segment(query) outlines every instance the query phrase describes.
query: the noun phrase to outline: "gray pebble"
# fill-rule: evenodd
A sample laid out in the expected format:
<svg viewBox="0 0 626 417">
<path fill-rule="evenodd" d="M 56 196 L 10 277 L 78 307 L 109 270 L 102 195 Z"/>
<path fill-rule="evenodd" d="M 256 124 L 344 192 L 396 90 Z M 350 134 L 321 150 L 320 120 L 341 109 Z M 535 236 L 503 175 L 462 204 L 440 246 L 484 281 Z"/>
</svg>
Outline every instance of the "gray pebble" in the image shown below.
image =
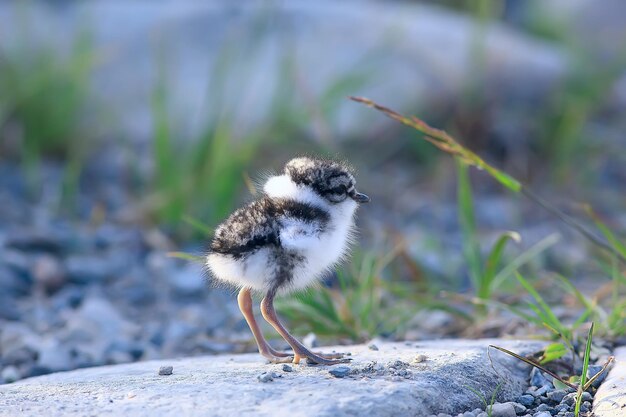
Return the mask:
<svg viewBox="0 0 626 417">
<path fill-rule="evenodd" d="M 514 406 L 510 401 L 506 403 L 495 403 L 487 409 L 491 409 L 491 417 L 516 417 L 517 415 Z"/>
<path fill-rule="evenodd" d="M 293 370 L 293 369 L 290 365 L 286 364 L 283 364 L 282 366 L 282 370 L 285 372 L 292 372 Z"/>
<path fill-rule="evenodd" d="M 562 404 L 573 405 L 575 402 L 575 398 L 576 394 L 574 393 L 570 393 L 565 396 L 561 402 Z"/>
<path fill-rule="evenodd" d="M 590 393 L 585 391 L 585 392 L 582 393 L 582 400 L 585 401 L 592 401 L 593 398 L 591 394 Z"/>
<path fill-rule="evenodd" d="M 528 394 L 523 394 L 525 395 L 520 396 L 517 400 L 518 403 L 523 405 L 526 407 L 530 407 L 532 406 L 534 402 L 534 398 L 533 396 Z"/>
<path fill-rule="evenodd" d="M 531 385 L 537 386 L 538 387 L 542 387 L 546 385 L 550 385 L 552 384 L 550 380 L 546 378 L 542 371 L 536 368 L 533 368 L 531 372 L 530 381 Z"/>
<path fill-rule="evenodd" d="M 20 374 L 17 368 L 16 367 L 11 365 L 4 368 L 0 374 L 0 382 L 9 383 L 15 382 L 16 381 L 20 378 Z"/>
<path fill-rule="evenodd" d="M 373 351 L 378 351 L 379 349 L 376 344 L 371 344 L 368 346 L 368 350 L 369 349 Z"/>
<path fill-rule="evenodd" d="M 561 412 L 565 412 L 569 410 L 570 408 L 570 406 L 566 404 L 560 404 L 555 407 L 555 411 L 560 413 Z"/>
<path fill-rule="evenodd" d="M 546 404 L 542 403 L 535 409 L 540 412 L 545 411 L 551 411 L 554 409 Z"/>
<path fill-rule="evenodd" d="M 329 371 L 330 374 L 337 378 L 344 378 L 344 377 L 349 375 L 351 370 L 351 368 L 347 366 L 339 366 Z"/>
<path fill-rule="evenodd" d="M 264 383 L 270 382 L 274 380 L 272 373 L 265 372 L 263 373 L 257 377 L 258 381 Z"/>
<path fill-rule="evenodd" d="M 528 390 L 528 393 L 534 396 L 535 397 L 539 397 L 543 395 L 550 390 L 551 387 L 549 385 L 545 385 L 535 390 Z"/>
<path fill-rule="evenodd" d="M 541 412 L 534 414 L 533 417 L 552 417 L 550 413 L 546 411 L 541 411 Z"/>
<path fill-rule="evenodd" d="M 598 365 L 589 365 L 587 374 L 589 379 L 596 375 L 596 374 L 602 370 L 602 366 Z M 608 372 L 605 372 L 599 376 L 597 380 L 593 382 L 592 386 L 597 388 L 606 378 L 606 376 Z"/>
<path fill-rule="evenodd" d="M 526 413 L 527 409 L 527 407 L 522 404 L 516 402 L 512 402 L 509 404 L 512 404 L 514 408 L 517 415 L 521 415 Z"/>
<path fill-rule="evenodd" d="M 547 397 L 551 400 L 555 402 L 560 403 L 567 394 L 566 391 L 562 390 L 556 390 L 547 393 Z"/>
<path fill-rule="evenodd" d="M 158 374 L 163 376 L 172 375 L 173 371 L 173 366 L 161 366 L 159 369 Z"/>
</svg>

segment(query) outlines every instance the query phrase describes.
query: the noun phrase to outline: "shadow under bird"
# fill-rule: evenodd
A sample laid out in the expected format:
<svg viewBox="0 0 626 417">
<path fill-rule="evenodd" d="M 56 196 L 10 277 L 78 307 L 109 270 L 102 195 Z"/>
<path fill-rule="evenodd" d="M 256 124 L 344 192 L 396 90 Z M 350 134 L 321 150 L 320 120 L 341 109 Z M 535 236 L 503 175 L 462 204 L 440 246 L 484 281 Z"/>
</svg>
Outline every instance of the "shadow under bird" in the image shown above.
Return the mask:
<svg viewBox="0 0 626 417">
<path fill-rule="evenodd" d="M 276 295 L 306 288 L 319 281 L 323 275 L 341 260 L 346 254 L 353 235 L 355 212 L 359 204 L 370 202 L 369 197 L 357 192 L 352 169 L 346 164 L 330 160 L 302 157 L 293 159 L 287 163 L 281 175 L 271 177 L 265 184 L 263 197 L 235 211 L 217 228 L 207 256 L 207 265 L 214 278 L 240 288 L 238 298 L 239 306 L 256 340 L 260 354 L 274 363 L 288 362 L 299 363 L 304 357 L 308 362 L 326 365 L 349 362 L 341 353 L 327 354 L 312 352 L 289 333 L 276 314 L 273 303 Z M 264 296 L 261 302 L 261 311 L 263 316 L 293 349 L 293 353 L 280 352 L 272 348 L 264 338 L 253 314 L 251 291 L 261 292 Z"/>
</svg>

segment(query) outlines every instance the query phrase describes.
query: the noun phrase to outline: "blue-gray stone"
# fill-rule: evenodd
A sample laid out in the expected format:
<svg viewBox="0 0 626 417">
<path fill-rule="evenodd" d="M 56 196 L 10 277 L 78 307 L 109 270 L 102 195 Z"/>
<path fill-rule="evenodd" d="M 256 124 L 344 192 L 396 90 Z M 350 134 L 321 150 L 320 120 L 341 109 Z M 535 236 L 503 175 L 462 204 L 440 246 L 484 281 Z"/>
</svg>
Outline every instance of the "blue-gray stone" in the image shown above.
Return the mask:
<svg viewBox="0 0 626 417">
<path fill-rule="evenodd" d="M 528 394 L 523 394 L 525 395 L 520 396 L 517 400 L 518 403 L 523 405 L 526 407 L 530 407 L 532 406 L 534 402 L 534 398 L 533 396 Z"/>
<path fill-rule="evenodd" d="M 329 371 L 330 374 L 337 378 L 344 378 L 344 377 L 349 375 L 351 371 L 351 368 L 347 366 L 339 366 Z"/>
<path fill-rule="evenodd" d="M 560 403 L 567 394 L 567 392 L 563 390 L 554 390 L 556 391 L 551 391 L 547 393 L 547 397 L 551 400 L 555 402 Z"/>
</svg>

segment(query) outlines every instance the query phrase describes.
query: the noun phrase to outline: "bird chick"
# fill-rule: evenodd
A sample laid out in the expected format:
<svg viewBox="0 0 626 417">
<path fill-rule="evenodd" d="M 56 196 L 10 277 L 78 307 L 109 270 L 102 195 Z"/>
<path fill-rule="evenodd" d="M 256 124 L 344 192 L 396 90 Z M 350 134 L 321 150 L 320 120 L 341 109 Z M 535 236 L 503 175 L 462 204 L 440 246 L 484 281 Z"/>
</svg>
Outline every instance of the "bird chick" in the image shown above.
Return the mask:
<svg viewBox="0 0 626 417">
<path fill-rule="evenodd" d="M 369 197 L 357 192 L 352 169 L 345 164 L 330 160 L 299 157 L 287 162 L 282 175 L 271 177 L 265 184 L 263 197 L 235 211 L 217 228 L 207 256 L 207 266 L 215 278 L 240 288 L 238 298 L 239 306 L 255 338 L 261 354 L 273 363 L 288 362 L 298 363 L 304 357 L 310 362 L 327 365 L 345 362 L 341 354 L 324 355 L 312 352 L 290 334 L 277 317 L 273 304 L 276 295 L 306 288 L 322 278 L 323 274 L 339 262 L 346 253 L 353 234 L 354 215 L 359 203 L 369 203 Z M 251 294 L 253 290 L 265 294 L 261 304 L 262 315 L 293 349 L 293 354 L 283 353 L 272 348 L 264 338 L 253 314 Z"/>
</svg>

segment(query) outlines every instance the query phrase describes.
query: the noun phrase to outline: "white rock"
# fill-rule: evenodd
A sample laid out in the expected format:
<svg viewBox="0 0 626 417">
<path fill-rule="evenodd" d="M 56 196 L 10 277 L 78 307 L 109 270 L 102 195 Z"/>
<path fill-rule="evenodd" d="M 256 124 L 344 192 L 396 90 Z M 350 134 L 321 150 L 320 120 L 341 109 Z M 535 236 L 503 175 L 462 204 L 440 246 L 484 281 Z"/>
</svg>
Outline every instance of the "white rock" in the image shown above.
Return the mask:
<svg viewBox="0 0 626 417">
<path fill-rule="evenodd" d="M 497 344 L 523 354 L 539 349 L 542 343 L 486 340 L 473 341 L 447 340 L 420 343 L 408 346 L 403 343 L 380 343 L 380 351 L 371 351 L 366 345 L 321 348 L 322 351 L 351 351 L 353 359 L 350 378 L 335 378 L 327 372 L 333 367 L 294 365 L 294 372 L 281 372 L 282 365 L 267 364 L 258 354 L 228 355 L 157 361 L 84 369 L 27 379 L 10 385 L 0 386 L 0 415 L 34 415 L 58 416 L 69 415 L 88 415 L 179 416 L 182 404 L 197 415 L 226 416 L 270 416 L 275 417 L 300 416 L 343 417 L 361 415 L 381 416 L 454 414 L 481 406 L 481 399 L 470 390 L 468 385 L 490 396 L 500 382 L 499 399 L 504 401 L 516 399 L 525 389 L 528 372 L 517 369 L 514 358 L 495 352 L 491 354 L 496 373 L 487 355 L 487 344 Z M 409 364 L 417 353 L 428 355 L 428 362 L 407 365 L 410 375 L 402 378 L 394 376 L 393 369 L 387 368 L 377 371 L 370 365 L 398 361 Z M 167 365 L 173 366 L 177 372 L 168 378 L 159 377 L 154 370 Z M 260 384 L 256 378 L 265 372 L 273 376 L 270 384 Z"/>
<path fill-rule="evenodd" d="M 490 407 L 491 411 L 491 417 L 516 417 L 516 412 L 514 406 L 509 402 L 505 403 L 495 403 Z"/>
<path fill-rule="evenodd" d="M 598 390 L 594 398 L 593 408 L 593 412 L 596 417 L 624 417 L 626 408 L 626 347 L 620 347 L 614 352 L 615 360 L 613 367 L 605 380 Z"/>
</svg>

